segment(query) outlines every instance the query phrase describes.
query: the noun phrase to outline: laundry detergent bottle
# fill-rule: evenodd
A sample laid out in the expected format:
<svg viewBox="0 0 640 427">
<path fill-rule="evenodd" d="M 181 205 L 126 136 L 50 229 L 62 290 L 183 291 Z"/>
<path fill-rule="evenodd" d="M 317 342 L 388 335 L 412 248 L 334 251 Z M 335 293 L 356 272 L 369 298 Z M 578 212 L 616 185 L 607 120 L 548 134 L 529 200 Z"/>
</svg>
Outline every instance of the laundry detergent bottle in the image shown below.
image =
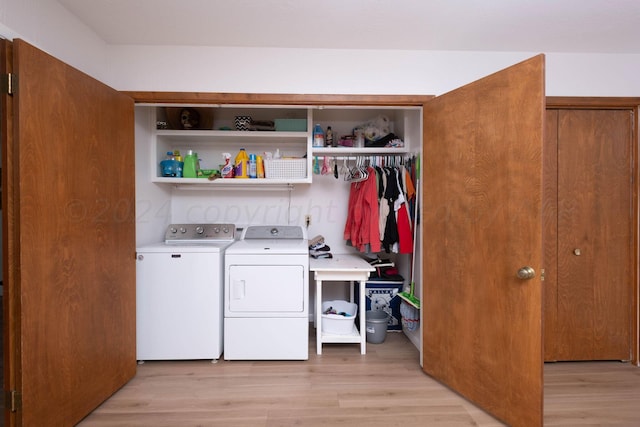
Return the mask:
<svg viewBox="0 0 640 427">
<path fill-rule="evenodd" d="M 239 152 L 235 158 L 235 178 L 248 178 L 248 167 L 249 157 L 245 149 L 241 147 Z"/>
<path fill-rule="evenodd" d="M 175 159 L 173 151 L 167 151 L 165 159 L 160 162 L 161 176 L 166 177 L 176 177 L 176 165 L 177 161 Z"/>
<path fill-rule="evenodd" d="M 184 159 L 183 174 L 183 178 L 197 178 L 197 161 L 198 163 L 197 154 L 192 153 L 192 150 L 188 150 L 187 154 Z"/>
</svg>

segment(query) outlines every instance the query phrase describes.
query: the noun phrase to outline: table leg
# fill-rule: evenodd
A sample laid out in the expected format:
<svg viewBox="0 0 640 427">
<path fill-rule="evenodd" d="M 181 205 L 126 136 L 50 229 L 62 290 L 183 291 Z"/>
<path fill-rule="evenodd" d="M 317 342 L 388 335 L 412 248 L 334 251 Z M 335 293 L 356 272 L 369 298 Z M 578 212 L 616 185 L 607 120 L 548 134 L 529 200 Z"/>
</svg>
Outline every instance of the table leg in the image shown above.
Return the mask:
<svg viewBox="0 0 640 427">
<path fill-rule="evenodd" d="M 316 308 L 315 312 L 316 326 L 316 338 L 317 354 L 320 355 L 322 354 L 322 298 L 322 281 L 318 279 L 315 280 L 316 284 Z"/>
<path fill-rule="evenodd" d="M 350 281 L 350 300 L 348 300 L 352 303 L 354 303 L 356 302 L 354 298 L 355 298 L 355 281 Z"/>
<path fill-rule="evenodd" d="M 359 302 L 360 314 L 360 320 L 359 324 L 360 328 L 361 350 L 361 354 L 366 354 L 366 299 L 365 301 L 366 296 L 365 289 L 366 281 L 360 281 L 359 292 Z"/>
</svg>

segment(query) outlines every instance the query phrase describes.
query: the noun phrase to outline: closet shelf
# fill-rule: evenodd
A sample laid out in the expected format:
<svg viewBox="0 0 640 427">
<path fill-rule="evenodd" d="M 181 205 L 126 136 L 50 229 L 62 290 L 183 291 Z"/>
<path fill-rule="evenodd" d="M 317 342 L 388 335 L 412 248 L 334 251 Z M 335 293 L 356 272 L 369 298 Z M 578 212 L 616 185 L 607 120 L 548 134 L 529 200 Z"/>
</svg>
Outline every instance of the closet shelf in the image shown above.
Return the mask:
<svg viewBox="0 0 640 427">
<path fill-rule="evenodd" d="M 147 111 L 150 125 L 148 153 L 149 159 L 149 180 L 154 183 L 186 190 L 205 187 L 213 189 L 237 189 L 256 188 L 268 190 L 273 188 L 296 184 L 312 184 L 314 162 L 319 158 L 352 162 L 367 157 L 370 162 L 377 163 L 374 157 L 389 156 L 391 164 L 402 163 L 399 159 L 416 152 L 420 147 L 422 110 L 415 106 L 382 107 L 378 106 L 333 106 L 277 105 L 193 105 L 185 104 L 148 105 L 143 107 Z M 163 176 L 160 164 L 167 157 L 167 153 L 179 151 L 183 157 L 189 152 L 196 153 L 203 169 L 221 169 L 229 154 L 232 162 L 242 147 L 248 154 L 261 155 L 265 161 L 265 172 L 269 171 L 267 160 L 270 155 L 280 154 L 283 159 L 306 159 L 304 173 L 271 175 L 279 178 L 242 180 L 220 179 L 213 181 L 200 178 L 174 178 Z M 323 130 L 331 127 L 335 138 L 352 135 L 355 129 L 362 128 L 366 125 L 377 131 L 395 135 L 403 141 L 404 147 L 313 147 L 312 127 L 318 124 Z M 244 130 L 241 122 L 248 119 L 252 122 L 274 122 L 274 130 Z M 188 128 L 184 128 L 182 113 L 184 109 L 193 109 L 198 120 Z M 372 125 L 373 119 L 385 118 L 385 126 Z M 292 121 L 296 126 L 284 126 Z M 275 126 L 278 121 L 282 126 Z"/>
<path fill-rule="evenodd" d="M 204 178 L 175 178 L 155 177 L 152 181 L 157 183 L 172 184 L 185 188 L 189 186 L 199 187 L 203 186 L 208 187 L 223 187 L 238 188 L 248 186 L 280 186 L 292 184 L 306 184 L 311 183 L 311 178 L 293 179 L 267 179 L 263 178 L 259 179 L 250 179 L 220 178 L 212 181 Z"/>
<path fill-rule="evenodd" d="M 305 132 L 288 132 L 266 131 L 241 131 L 201 130 L 157 130 L 155 134 L 169 141 L 183 141 L 211 143 L 211 141 L 216 139 L 221 140 L 229 139 L 240 143 L 245 142 L 258 142 L 283 141 L 299 139 L 305 139 L 309 137 L 309 133 Z"/>
</svg>

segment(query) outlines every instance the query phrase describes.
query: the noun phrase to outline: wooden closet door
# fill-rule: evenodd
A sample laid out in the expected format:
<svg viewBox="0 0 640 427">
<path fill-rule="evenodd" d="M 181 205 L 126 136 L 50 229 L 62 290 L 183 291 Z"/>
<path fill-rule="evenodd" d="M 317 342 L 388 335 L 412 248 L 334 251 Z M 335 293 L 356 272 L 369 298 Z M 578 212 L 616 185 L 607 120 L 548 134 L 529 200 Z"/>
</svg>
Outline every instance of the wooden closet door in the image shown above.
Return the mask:
<svg viewBox="0 0 640 427">
<path fill-rule="evenodd" d="M 543 264 L 545 268 L 545 278 L 543 282 L 544 326 L 544 361 L 554 361 L 557 354 L 557 333 L 556 329 L 557 321 L 557 263 L 558 197 L 558 154 L 557 150 L 558 138 L 558 110 L 546 110 L 546 117 L 543 156 Z"/>
<path fill-rule="evenodd" d="M 73 426 L 134 376 L 136 371 L 135 306 L 135 254 L 134 109 L 133 100 L 21 40 L 11 42 L 1 41 L 2 71 L 12 70 L 16 79 L 13 96 L 2 95 L 3 117 L 3 225 L 5 229 L 5 339 L 4 344 L 5 390 L 15 390 L 20 397 L 15 412 L 4 411 L 6 426 Z"/>
<path fill-rule="evenodd" d="M 558 218 L 557 235 L 557 275 L 556 360 L 628 360 L 631 356 L 632 271 L 633 208 L 632 203 L 632 140 L 633 118 L 630 110 L 585 110 L 558 110 L 557 151 Z"/>
<path fill-rule="evenodd" d="M 424 247 L 422 262 L 422 364 L 424 371 L 509 425 L 520 426 L 542 426 L 543 383 L 542 320 L 542 220 L 541 216 L 543 127 L 545 107 L 544 86 L 544 57 L 540 55 L 428 101 L 424 108 L 422 228 Z M 517 271 L 526 266 L 535 269 L 534 277 L 519 279 Z"/>
</svg>

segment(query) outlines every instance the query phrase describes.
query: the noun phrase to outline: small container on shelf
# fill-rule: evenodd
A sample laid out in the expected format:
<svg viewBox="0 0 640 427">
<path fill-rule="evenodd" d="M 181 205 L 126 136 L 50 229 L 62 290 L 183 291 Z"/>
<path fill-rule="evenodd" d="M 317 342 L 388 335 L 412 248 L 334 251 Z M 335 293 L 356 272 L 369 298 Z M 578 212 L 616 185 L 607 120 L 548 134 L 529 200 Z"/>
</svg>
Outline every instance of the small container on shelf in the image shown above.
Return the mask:
<svg viewBox="0 0 640 427">
<path fill-rule="evenodd" d="M 313 135 L 313 147 L 324 147 L 325 145 L 325 138 L 324 131 L 319 123 L 314 126 Z"/>
<path fill-rule="evenodd" d="M 257 166 L 256 165 L 257 173 L 257 178 L 265 178 L 265 174 L 264 161 L 262 156 L 258 155 L 256 160 Z"/>
<path fill-rule="evenodd" d="M 235 116 L 234 121 L 235 129 L 239 131 L 249 131 L 251 126 L 251 122 L 252 120 L 251 116 Z"/>
<path fill-rule="evenodd" d="M 252 153 L 252 154 L 249 155 L 248 172 L 248 177 L 253 179 L 257 178 L 257 159 L 256 155 Z"/>
<path fill-rule="evenodd" d="M 333 147 L 337 146 L 336 142 L 334 142 L 334 135 L 331 126 L 328 126 L 326 131 L 325 138 L 325 146 L 329 147 Z"/>
</svg>

